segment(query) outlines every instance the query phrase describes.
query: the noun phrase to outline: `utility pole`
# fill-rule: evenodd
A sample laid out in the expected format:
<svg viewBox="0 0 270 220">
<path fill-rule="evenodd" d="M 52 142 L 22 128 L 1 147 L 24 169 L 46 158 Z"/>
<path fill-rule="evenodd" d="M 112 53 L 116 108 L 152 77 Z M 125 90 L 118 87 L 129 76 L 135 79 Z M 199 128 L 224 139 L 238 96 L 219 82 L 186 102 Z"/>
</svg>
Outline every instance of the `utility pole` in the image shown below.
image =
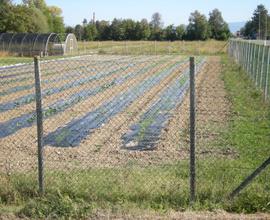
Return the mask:
<svg viewBox="0 0 270 220">
<path fill-rule="evenodd" d="M 259 13 L 259 41 L 261 38 L 261 10 Z"/>
<path fill-rule="evenodd" d="M 265 43 L 266 45 L 266 41 L 268 36 L 268 15 L 266 12 L 266 20 L 265 33 Z"/>
<path fill-rule="evenodd" d="M 92 21 L 94 25 L 95 23 L 95 12 L 93 12 L 93 20 Z"/>
</svg>

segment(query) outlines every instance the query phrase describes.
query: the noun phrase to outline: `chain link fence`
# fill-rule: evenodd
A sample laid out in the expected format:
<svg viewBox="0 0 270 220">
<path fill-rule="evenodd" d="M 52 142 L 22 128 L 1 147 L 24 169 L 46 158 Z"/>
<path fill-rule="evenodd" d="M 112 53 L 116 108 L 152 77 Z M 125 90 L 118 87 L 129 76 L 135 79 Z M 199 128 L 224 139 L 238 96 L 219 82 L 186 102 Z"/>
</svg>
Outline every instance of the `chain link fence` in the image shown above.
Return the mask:
<svg viewBox="0 0 270 220">
<path fill-rule="evenodd" d="M 165 55 L 149 56 L 90 55 L 56 60 L 38 60 L 25 64 L 0 67 L 1 100 L 0 105 L 0 141 L 1 151 L 0 155 L 1 181 L 5 187 L 24 185 L 27 189 L 25 193 L 32 192 L 31 187 L 44 193 L 67 194 L 71 197 L 77 197 L 105 208 L 109 202 L 120 206 L 128 202 L 144 207 L 159 208 L 171 207 L 177 209 L 188 206 L 190 201 L 196 208 L 196 202 L 200 202 L 207 206 L 214 201 L 217 208 L 226 202 L 230 193 L 253 171 L 264 161 L 269 153 L 269 142 L 265 137 L 264 120 L 267 115 L 267 106 L 262 110 L 254 109 L 255 112 L 243 112 L 233 97 L 237 93 L 241 96 L 248 92 L 254 95 L 254 91 L 244 90 L 244 85 L 233 85 L 231 75 L 223 73 L 222 67 L 231 68 L 218 57 L 195 57 L 195 70 L 189 57 L 175 55 Z M 263 203 L 269 198 L 269 172 L 264 172 L 243 195 L 261 196 Z M 255 119 L 246 129 L 244 122 L 247 116 Z M 258 128 L 257 138 L 262 141 L 254 141 L 252 131 Z M 195 82 L 189 77 L 194 73 Z M 235 91 L 239 86 L 243 86 L 243 89 Z M 2 201 L 11 199 L 3 196 Z M 230 43 L 230 53 L 234 52 Z"/>
<path fill-rule="evenodd" d="M 230 40 L 228 50 L 230 56 L 233 57 L 236 62 L 241 65 L 253 81 L 257 88 L 258 88 L 263 92 L 265 99 L 269 99 L 270 93 L 270 49 L 269 42 L 265 40 L 265 43 L 259 41 L 237 40 Z"/>
</svg>

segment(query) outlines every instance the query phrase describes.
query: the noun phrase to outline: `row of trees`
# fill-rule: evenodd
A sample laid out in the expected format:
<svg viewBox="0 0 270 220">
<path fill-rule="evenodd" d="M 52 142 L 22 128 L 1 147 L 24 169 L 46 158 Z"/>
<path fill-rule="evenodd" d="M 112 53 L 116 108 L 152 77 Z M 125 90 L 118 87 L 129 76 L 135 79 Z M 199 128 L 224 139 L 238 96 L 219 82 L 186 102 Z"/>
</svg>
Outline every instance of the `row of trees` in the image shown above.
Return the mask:
<svg viewBox="0 0 270 220">
<path fill-rule="evenodd" d="M 258 5 L 254 12 L 252 17 L 251 20 L 249 20 L 241 30 L 241 35 L 242 35 L 248 38 L 253 39 L 257 38 L 262 39 L 266 39 L 264 38 L 270 37 L 270 15 L 268 15 L 268 12 L 264 5 Z"/>
<path fill-rule="evenodd" d="M 154 13 L 150 22 L 143 18 L 141 21 L 135 21 L 131 19 L 115 19 L 111 22 L 102 20 L 103 21 L 95 21 L 91 20 L 89 23 L 85 18 L 82 24 L 77 25 L 74 27 L 67 27 L 65 28 L 62 15 L 62 10 L 55 6 L 48 6 L 44 0 L 23 0 L 21 4 L 13 4 L 11 0 L 0 0 L 0 32 L 16 32 L 43 33 L 48 32 L 61 33 L 68 32 L 75 33 L 78 39 L 83 40 L 168 40 L 172 41 L 185 39 L 186 40 L 205 40 L 209 38 L 220 40 L 225 40 L 231 35 L 227 24 L 224 20 L 220 11 L 216 9 L 209 13 L 209 19 L 204 15 L 197 11 L 191 13 L 188 26 L 182 25 L 177 26 L 171 25 L 164 27 L 160 13 Z"/>
<path fill-rule="evenodd" d="M 12 3 L 12 0 L 0 0 L 0 32 L 21 32 L 40 33 L 53 32 L 57 33 L 61 33 L 65 32 L 65 28 L 62 15 L 62 10 L 55 6 L 47 6 L 45 0 L 23 0 L 23 3 L 17 5 Z"/>
<path fill-rule="evenodd" d="M 111 23 L 108 21 L 95 21 L 91 20 L 89 23 L 85 18 L 81 26 L 80 24 L 73 27 L 67 27 L 66 32 L 71 32 L 75 34 L 78 39 L 83 40 L 155 40 L 168 40 L 172 41 L 177 40 L 205 40 L 209 38 L 220 40 L 227 40 L 230 36 L 230 32 L 227 24 L 222 17 L 221 12 L 217 9 L 215 9 L 209 13 L 209 19 L 207 20 L 206 16 L 197 11 L 191 13 L 188 26 L 183 25 L 175 26 L 171 25 L 164 27 L 162 20 L 161 14 L 155 12 L 152 16 L 152 19 L 149 23 L 146 18 L 139 21 L 135 21 L 131 19 L 114 19 Z"/>
</svg>

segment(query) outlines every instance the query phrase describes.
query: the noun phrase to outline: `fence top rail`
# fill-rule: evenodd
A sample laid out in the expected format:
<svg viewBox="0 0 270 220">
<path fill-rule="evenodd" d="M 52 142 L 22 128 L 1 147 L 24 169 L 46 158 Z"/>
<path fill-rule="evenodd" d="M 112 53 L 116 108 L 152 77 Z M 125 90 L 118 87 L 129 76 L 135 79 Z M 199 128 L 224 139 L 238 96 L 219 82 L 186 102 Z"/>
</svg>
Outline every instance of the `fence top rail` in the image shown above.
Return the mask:
<svg viewBox="0 0 270 220">
<path fill-rule="evenodd" d="M 259 45 L 270 46 L 270 40 L 257 40 L 245 39 L 237 38 L 235 39 L 230 39 L 230 41 L 238 42 L 242 42 L 255 44 Z"/>
</svg>

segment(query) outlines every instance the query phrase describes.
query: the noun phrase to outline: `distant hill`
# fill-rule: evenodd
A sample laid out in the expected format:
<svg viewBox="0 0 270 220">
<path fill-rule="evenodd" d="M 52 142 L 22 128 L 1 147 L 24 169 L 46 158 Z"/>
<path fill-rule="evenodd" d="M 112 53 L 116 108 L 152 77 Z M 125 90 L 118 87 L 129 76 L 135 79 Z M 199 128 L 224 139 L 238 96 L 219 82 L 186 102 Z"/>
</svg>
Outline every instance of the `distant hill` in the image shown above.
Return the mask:
<svg viewBox="0 0 270 220">
<path fill-rule="evenodd" d="M 228 23 L 230 31 L 233 33 L 235 33 L 241 29 L 243 26 L 244 28 L 244 26 L 246 22 L 244 21 L 242 22 L 232 22 Z"/>
</svg>

